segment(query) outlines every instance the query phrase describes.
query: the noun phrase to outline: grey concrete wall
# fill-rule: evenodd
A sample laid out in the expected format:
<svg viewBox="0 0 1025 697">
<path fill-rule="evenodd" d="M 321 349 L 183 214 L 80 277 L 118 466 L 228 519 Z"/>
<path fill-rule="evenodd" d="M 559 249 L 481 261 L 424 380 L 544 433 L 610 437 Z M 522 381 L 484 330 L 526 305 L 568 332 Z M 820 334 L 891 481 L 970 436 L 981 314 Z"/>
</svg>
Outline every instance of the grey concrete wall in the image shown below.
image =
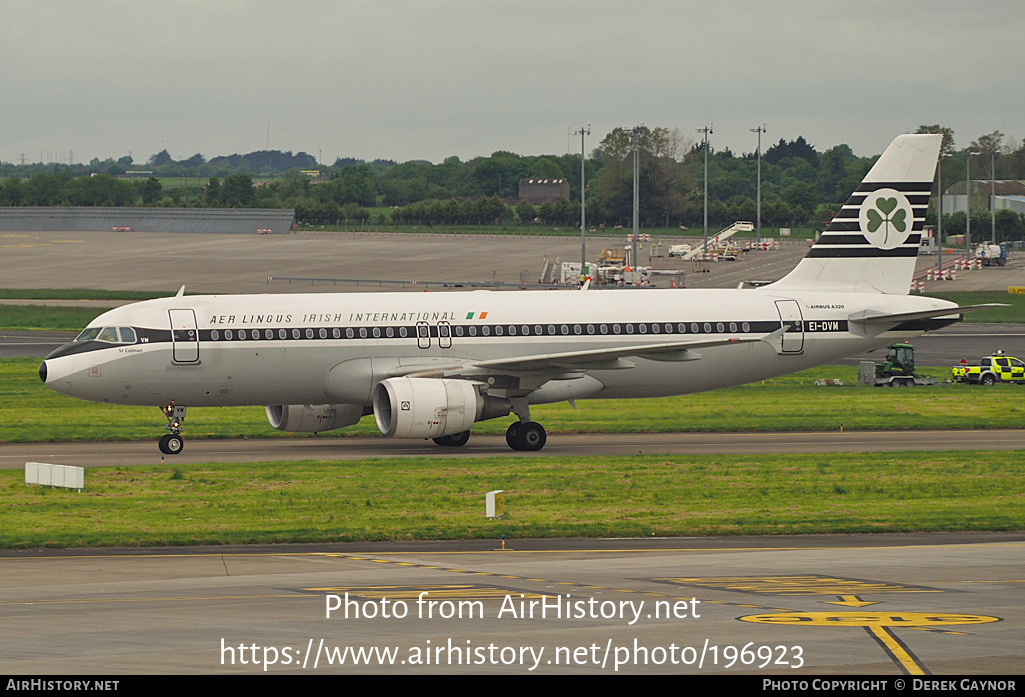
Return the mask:
<svg viewBox="0 0 1025 697">
<path fill-rule="evenodd" d="M 242 233 L 255 234 L 265 230 L 276 235 L 290 232 L 294 219 L 294 209 L 208 209 L 186 208 L 138 208 L 132 207 L 110 208 L 75 207 L 0 207 L 0 231 L 107 231 L 116 228 L 128 228 L 133 231 L 148 232 Z"/>
</svg>

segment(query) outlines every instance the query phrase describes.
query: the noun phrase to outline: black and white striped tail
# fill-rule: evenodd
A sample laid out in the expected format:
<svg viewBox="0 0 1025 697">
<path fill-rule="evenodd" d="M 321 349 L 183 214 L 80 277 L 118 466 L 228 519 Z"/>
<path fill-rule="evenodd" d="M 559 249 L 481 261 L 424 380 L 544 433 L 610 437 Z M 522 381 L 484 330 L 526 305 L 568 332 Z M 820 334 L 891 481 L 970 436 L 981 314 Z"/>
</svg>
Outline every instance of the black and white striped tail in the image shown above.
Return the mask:
<svg viewBox="0 0 1025 697">
<path fill-rule="evenodd" d="M 770 287 L 783 290 L 810 290 L 907 294 L 914 270 L 942 137 L 930 134 L 900 135 L 890 145 L 794 271 Z"/>
</svg>

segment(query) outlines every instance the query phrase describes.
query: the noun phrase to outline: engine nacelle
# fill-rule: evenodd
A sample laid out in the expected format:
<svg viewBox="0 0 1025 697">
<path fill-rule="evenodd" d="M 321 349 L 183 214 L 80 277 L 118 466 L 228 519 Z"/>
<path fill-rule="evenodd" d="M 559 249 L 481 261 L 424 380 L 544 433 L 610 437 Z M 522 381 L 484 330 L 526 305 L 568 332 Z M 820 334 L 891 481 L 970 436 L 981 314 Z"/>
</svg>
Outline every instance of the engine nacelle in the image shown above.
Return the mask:
<svg viewBox="0 0 1025 697">
<path fill-rule="evenodd" d="M 326 404 L 324 405 L 274 405 L 266 406 L 266 413 L 270 425 L 277 430 L 289 432 L 324 432 L 356 424 L 364 414 L 363 405 L 339 404 Z"/>
<path fill-rule="evenodd" d="M 379 429 L 386 436 L 398 438 L 435 438 L 453 435 L 469 430 L 474 422 L 506 415 L 512 409 L 508 400 L 481 395 L 474 384 L 465 380 L 402 377 L 383 380 L 375 386 L 373 404 L 375 417 Z"/>
</svg>

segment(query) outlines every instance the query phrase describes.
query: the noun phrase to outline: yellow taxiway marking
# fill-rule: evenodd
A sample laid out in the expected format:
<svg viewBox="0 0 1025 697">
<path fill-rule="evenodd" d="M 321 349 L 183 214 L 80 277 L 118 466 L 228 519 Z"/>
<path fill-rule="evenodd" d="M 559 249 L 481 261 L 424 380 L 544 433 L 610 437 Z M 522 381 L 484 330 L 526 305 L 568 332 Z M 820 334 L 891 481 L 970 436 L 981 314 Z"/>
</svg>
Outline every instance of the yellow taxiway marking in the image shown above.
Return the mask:
<svg viewBox="0 0 1025 697">
<path fill-rule="evenodd" d="M 832 604 L 853 607 L 864 607 L 877 604 L 881 601 L 868 601 L 862 600 L 856 595 L 850 595 L 848 596 L 841 596 L 841 600 L 837 601 L 825 601 L 829 604 Z"/>
<path fill-rule="evenodd" d="M 511 593 L 520 592 L 495 586 L 467 585 L 457 584 L 443 585 L 401 586 L 360 586 L 307 588 L 301 589 L 308 592 L 341 594 L 342 593 L 368 600 L 379 600 L 387 598 L 393 602 L 403 600 L 416 600 L 424 593 L 429 593 L 432 600 L 442 599 L 484 599 L 503 598 Z M 527 593 L 522 595 L 526 598 L 542 598 L 541 594 Z"/>
<path fill-rule="evenodd" d="M 877 611 L 863 612 L 789 612 L 752 615 L 738 618 L 742 621 L 762 624 L 831 627 L 920 627 L 948 625 L 981 624 L 1002 621 L 998 617 L 952 613 L 909 612 L 895 611 Z"/>
<path fill-rule="evenodd" d="M 892 628 L 901 627 L 912 629 L 930 629 L 941 626 L 988 623 L 1002 621 L 998 617 L 949 613 L 907 612 L 894 611 L 888 612 L 791 612 L 769 613 L 739 617 L 741 621 L 763 624 L 778 625 L 829 627 L 863 627 L 907 675 L 924 675 L 928 672 L 906 645 L 893 633 Z"/>
<path fill-rule="evenodd" d="M 872 593 L 938 593 L 943 591 L 919 586 L 815 575 L 793 576 L 739 577 L 712 577 L 708 578 L 688 577 L 662 578 L 656 580 L 666 582 L 711 589 L 769 595 L 797 596 L 826 595 L 854 598 L 859 594 Z"/>
<path fill-rule="evenodd" d="M 874 626 L 866 627 L 866 631 L 874 638 L 891 658 L 907 675 L 926 675 L 927 672 L 917 659 L 893 633 L 884 626 Z"/>
</svg>

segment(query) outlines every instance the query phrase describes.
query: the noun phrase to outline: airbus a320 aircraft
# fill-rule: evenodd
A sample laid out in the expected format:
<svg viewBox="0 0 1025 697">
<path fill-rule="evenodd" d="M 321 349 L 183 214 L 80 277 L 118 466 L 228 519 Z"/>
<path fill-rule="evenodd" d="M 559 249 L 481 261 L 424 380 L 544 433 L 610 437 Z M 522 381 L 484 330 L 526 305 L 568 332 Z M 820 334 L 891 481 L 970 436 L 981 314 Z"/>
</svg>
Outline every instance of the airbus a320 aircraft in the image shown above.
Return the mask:
<svg viewBox="0 0 1025 697">
<path fill-rule="evenodd" d="M 162 407 L 168 420 L 159 449 L 169 455 L 182 451 L 185 407 L 263 405 L 273 428 L 294 432 L 322 432 L 351 425 L 372 412 L 384 436 L 433 440 L 444 447 L 464 445 L 475 422 L 514 414 L 520 419 L 508 428 L 506 440 L 513 450 L 540 450 L 548 438 L 542 425 L 531 420 L 530 405 L 580 399 L 640 398 L 684 394 L 742 384 L 819 365 L 959 321 L 961 308 L 951 302 L 908 294 L 940 146 L 939 135 L 901 135 L 893 141 L 807 255 L 791 273 L 775 283 L 752 289 L 551 291 L 420 293 L 179 296 L 136 303 L 101 314 L 72 342 L 51 353 L 40 365 L 40 379 L 57 392 L 93 401 Z"/>
</svg>

